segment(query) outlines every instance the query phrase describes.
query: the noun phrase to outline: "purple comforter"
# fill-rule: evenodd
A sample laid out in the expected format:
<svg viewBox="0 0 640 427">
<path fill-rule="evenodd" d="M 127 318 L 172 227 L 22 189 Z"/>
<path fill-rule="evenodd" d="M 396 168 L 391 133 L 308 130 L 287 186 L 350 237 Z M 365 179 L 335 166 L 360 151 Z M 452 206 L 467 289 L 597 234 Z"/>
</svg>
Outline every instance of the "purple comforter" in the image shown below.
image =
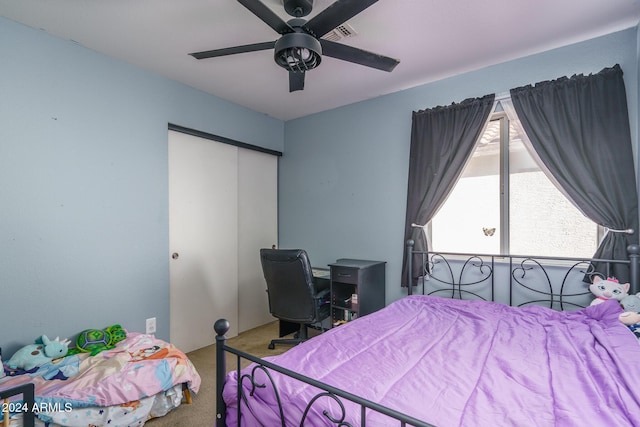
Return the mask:
<svg viewBox="0 0 640 427">
<path fill-rule="evenodd" d="M 410 296 L 393 303 L 384 309 L 329 331 L 269 360 L 275 363 L 438 426 L 640 426 L 640 345 L 635 337 L 617 318 L 622 309 L 613 301 L 571 312 L 560 312 L 540 307 L 513 308 L 501 304 L 479 301 L 465 301 L 423 296 Z M 287 426 L 299 425 L 305 406 L 319 390 L 272 372 L 282 399 Z M 251 400 L 253 415 L 243 406 L 243 426 L 280 426 L 277 404 L 271 388 L 259 389 Z M 223 393 L 228 406 L 227 421 L 229 426 L 236 426 L 236 372 L 231 372 Z M 334 425 L 326 422 L 318 405 L 330 406 L 330 412 L 339 413 L 336 405 L 323 398 L 313 406 L 311 418 L 304 426 Z M 399 425 L 381 415 L 368 412 L 367 426 Z M 360 407 L 347 405 L 347 422 L 359 426 Z"/>
</svg>

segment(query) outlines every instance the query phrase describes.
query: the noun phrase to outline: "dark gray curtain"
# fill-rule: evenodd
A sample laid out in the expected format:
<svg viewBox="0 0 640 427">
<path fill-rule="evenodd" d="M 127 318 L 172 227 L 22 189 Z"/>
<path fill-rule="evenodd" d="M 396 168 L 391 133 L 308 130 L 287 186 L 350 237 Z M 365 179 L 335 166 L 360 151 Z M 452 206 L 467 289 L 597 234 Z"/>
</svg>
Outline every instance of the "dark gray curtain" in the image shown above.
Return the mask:
<svg viewBox="0 0 640 427">
<path fill-rule="evenodd" d="M 610 259 L 627 259 L 627 245 L 638 243 L 638 200 L 631 142 L 626 96 L 622 70 L 617 65 L 593 75 L 578 75 L 553 81 L 548 81 L 511 90 L 511 99 L 522 125 L 539 157 L 563 189 L 586 216 L 598 224 L 613 230 L 632 229 L 634 233 L 608 232 L 595 253 L 593 258 Z M 613 273 L 621 281 L 629 281 L 627 268 L 616 268 Z"/>
<path fill-rule="evenodd" d="M 428 250 L 428 245 L 421 228 L 412 227 L 413 223 L 424 225 L 430 221 L 455 185 L 486 123 L 492 108 L 495 96 L 491 94 L 481 98 L 471 99 L 447 106 L 413 112 L 410 151 L 407 204 L 404 243 L 411 238 L 415 243 L 415 250 Z M 406 287 L 408 278 L 406 251 L 404 253 L 401 284 Z M 411 274 L 415 281 L 419 275 L 420 263 L 414 262 L 414 270 Z"/>
</svg>

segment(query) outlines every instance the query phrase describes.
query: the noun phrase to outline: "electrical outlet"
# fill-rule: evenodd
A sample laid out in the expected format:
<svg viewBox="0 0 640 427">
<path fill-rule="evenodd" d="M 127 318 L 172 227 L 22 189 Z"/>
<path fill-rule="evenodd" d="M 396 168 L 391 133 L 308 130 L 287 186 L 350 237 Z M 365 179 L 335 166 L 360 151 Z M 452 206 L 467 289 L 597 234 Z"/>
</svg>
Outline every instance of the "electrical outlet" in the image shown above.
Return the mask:
<svg viewBox="0 0 640 427">
<path fill-rule="evenodd" d="M 150 318 L 146 319 L 146 333 L 148 334 L 152 334 L 156 332 L 156 318 L 154 317 L 152 318 Z"/>
</svg>

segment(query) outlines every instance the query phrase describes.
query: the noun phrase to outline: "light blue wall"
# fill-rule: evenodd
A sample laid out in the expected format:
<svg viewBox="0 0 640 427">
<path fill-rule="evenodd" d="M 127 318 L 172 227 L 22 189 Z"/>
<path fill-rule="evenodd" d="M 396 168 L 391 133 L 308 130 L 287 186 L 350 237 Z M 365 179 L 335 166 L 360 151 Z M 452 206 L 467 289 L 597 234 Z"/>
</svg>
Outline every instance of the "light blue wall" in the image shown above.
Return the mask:
<svg viewBox="0 0 640 427">
<path fill-rule="evenodd" d="M 399 286 L 402 262 L 411 120 L 412 111 L 450 103 L 491 93 L 501 93 L 515 87 L 578 73 L 592 73 L 619 63 L 625 75 L 634 147 L 638 139 L 638 36 L 635 28 L 589 41 L 504 63 L 393 94 L 287 122 L 285 129 L 285 151 L 280 163 L 279 243 L 281 247 L 303 247 L 307 249 L 314 265 L 321 266 L 342 257 L 387 260 L 387 303 L 405 295 Z"/>
<path fill-rule="evenodd" d="M 157 337 L 169 340 L 169 289 L 167 124 L 173 123 L 276 150 L 283 151 L 284 123 L 97 53 L 75 44 L 0 18 L 0 322 L 3 326 L 0 341 L 6 358 L 19 346 L 32 342 L 39 335 L 70 337 L 82 329 L 118 323 L 131 330 L 144 331 L 146 317 L 157 317 Z"/>
</svg>

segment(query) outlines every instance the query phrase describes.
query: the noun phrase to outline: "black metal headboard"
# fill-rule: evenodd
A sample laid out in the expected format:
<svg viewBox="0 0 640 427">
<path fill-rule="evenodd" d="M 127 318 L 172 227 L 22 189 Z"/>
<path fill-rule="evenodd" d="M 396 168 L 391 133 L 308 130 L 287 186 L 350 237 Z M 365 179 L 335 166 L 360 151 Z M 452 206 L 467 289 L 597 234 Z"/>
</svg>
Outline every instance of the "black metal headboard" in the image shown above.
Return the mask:
<svg viewBox="0 0 640 427">
<path fill-rule="evenodd" d="M 413 241 L 409 240 L 406 245 L 409 272 L 408 283 L 412 284 L 408 289 L 408 295 L 418 293 L 463 299 L 479 299 L 500 302 L 514 306 L 537 304 L 560 310 L 573 309 L 587 306 L 593 298 L 588 286 L 595 275 L 604 278 L 610 277 L 615 266 L 623 266 L 628 269 L 630 281 L 630 295 L 640 292 L 640 246 L 631 244 L 628 248 L 628 258 L 623 260 L 592 259 L 533 256 L 477 254 L 415 251 Z M 419 275 L 413 274 L 415 264 L 419 265 Z"/>
</svg>

